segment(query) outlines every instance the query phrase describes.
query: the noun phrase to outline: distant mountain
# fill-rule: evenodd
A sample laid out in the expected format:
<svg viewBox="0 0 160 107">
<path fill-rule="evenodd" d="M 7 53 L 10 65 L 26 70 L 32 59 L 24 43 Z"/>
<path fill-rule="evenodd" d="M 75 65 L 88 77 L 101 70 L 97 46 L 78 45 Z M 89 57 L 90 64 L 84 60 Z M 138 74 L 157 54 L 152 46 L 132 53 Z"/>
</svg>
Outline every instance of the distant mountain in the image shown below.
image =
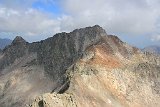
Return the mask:
<svg viewBox="0 0 160 107">
<path fill-rule="evenodd" d="M 160 46 L 147 46 L 149 47 L 145 47 L 143 50 L 143 51 L 153 53 L 160 54 Z"/>
<path fill-rule="evenodd" d="M 6 47 L 7 45 L 11 44 L 12 40 L 8 39 L 1 39 L 0 37 L 0 49 L 2 49 Z"/>
</svg>

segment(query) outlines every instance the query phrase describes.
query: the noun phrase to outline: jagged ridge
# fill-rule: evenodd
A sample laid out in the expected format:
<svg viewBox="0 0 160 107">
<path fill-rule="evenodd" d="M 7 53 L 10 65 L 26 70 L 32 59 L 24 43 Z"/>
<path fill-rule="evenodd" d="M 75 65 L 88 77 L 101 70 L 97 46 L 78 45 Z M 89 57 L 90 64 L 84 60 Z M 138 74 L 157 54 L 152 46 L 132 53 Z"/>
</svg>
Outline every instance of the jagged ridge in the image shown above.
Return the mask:
<svg viewBox="0 0 160 107">
<path fill-rule="evenodd" d="M 26 42 L 22 37 L 16 37 L 12 44 L 4 49 L 1 55 L 0 62 L 0 69 L 2 70 L 5 68 L 9 67 L 16 62 L 19 62 L 20 67 L 23 75 L 27 74 L 27 79 L 28 81 L 28 75 L 37 79 L 34 80 L 37 85 L 39 83 L 39 79 L 36 78 L 36 73 L 41 74 L 41 69 L 32 76 L 32 74 L 28 74 L 30 72 L 34 72 L 33 66 L 39 67 L 39 66 L 44 67 L 45 74 L 45 78 L 51 78 L 50 82 L 53 82 L 52 90 L 48 89 L 47 92 L 65 93 L 69 87 L 70 81 L 70 77 L 67 71 L 71 71 L 76 72 L 76 67 L 76 63 L 81 64 L 77 68 L 81 69 L 82 68 L 86 70 L 80 70 L 77 72 L 88 74 L 96 74 L 95 72 L 99 71 L 99 68 L 112 69 L 117 69 L 121 67 L 132 59 L 134 55 L 139 54 L 139 50 L 137 48 L 130 46 L 122 41 L 116 36 L 112 35 L 107 35 L 104 29 L 97 25 L 96 26 L 78 29 L 77 29 L 72 32 L 68 33 L 62 32 L 64 33 L 59 33 L 45 40 L 38 42 L 30 43 Z M 81 67 L 84 63 L 88 68 Z M 22 59 L 22 63 L 17 59 Z M 45 86 L 44 83 L 40 85 Z M 71 68 L 72 69 L 68 70 L 70 66 Z M 72 79 L 72 85 L 74 85 Z M 33 84 L 30 81 L 29 84 Z M 40 89 L 34 89 L 37 91 Z M 93 67 L 100 66 L 97 68 Z M 92 70 L 97 69 L 97 71 Z M 42 75 L 41 79 L 44 76 Z M 26 60 L 26 58 L 30 60 Z M 75 67 L 71 67 L 71 66 L 75 66 Z"/>
<path fill-rule="evenodd" d="M 107 34 L 104 29 L 97 25 L 96 25 L 92 27 L 88 27 L 74 30 L 73 32 L 67 33 L 59 33 L 50 38 L 43 40 L 39 42 L 29 43 L 25 41 L 22 37 L 18 36 L 14 39 L 10 46 L 9 46 L 3 50 L 4 57 L 1 59 L 0 64 L 0 69 L 2 69 L 11 64 L 18 58 L 19 58 L 27 54 L 34 53 L 32 52 L 37 53 L 37 64 L 39 65 L 43 65 L 45 70 L 49 76 L 56 80 L 58 84 L 63 84 L 66 80 L 67 79 L 64 75 L 67 68 L 69 67 L 75 62 L 82 57 L 82 55 L 86 49 L 94 45 L 99 44 L 106 44 L 101 46 L 103 46 L 103 48 L 107 49 L 109 54 L 114 54 L 119 52 L 122 56 L 127 57 L 128 57 L 132 54 L 134 54 L 137 50 L 136 48 L 132 47 L 130 51 L 127 47 L 125 47 L 126 44 L 120 40 L 117 36 L 107 35 Z"/>
</svg>

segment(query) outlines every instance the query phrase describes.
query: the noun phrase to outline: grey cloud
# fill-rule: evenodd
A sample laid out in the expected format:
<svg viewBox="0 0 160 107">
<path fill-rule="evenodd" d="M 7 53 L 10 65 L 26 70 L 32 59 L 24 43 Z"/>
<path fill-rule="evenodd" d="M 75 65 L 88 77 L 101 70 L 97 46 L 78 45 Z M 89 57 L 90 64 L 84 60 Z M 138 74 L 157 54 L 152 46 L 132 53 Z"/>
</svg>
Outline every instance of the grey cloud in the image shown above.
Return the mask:
<svg viewBox="0 0 160 107">
<path fill-rule="evenodd" d="M 150 39 L 154 42 L 160 42 L 160 35 L 156 35 L 152 36 L 152 39 Z"/>
<path fill-rule="evenodd" d="M 32 4 L 38 1 L 39 2 L 47 4 L 54 4 L 55 2 L 55 0 L 27 0 L 27 3 L 26 0 L 1 0 L 0 3 L 0 36 L 9 35 L 13 36 L 14 35 L 21 35 L 25 37 L 31 38 L 41 38 L 43 35 L 43 38 L 45 34 L 45 37 L 50 36 L 58 32 L 60 32 L 60 22 L 59 17 L 55 17 L 53 13 L 49 13 L 44 11 L 41 11 L 32 7 Z M 40 37 L 38 36 L 42 36 Z"/>
<path fill-rule="evenodd" d="M 137 36 L 149 37 L 153 39 L 152 34 L 157 35 L 153 38 L 159 37 L 160 31 L 160 0 L 40 0 L 41 2 L 46 3 L 53 4 L 58 2 L 64 12 L 64 13 L 58 16 L 51 16 L 47 13 L 31 8 L 30 5 L 38 0 L 31 0 L 24 6 L 19 8 L 23 9 L 11 8 L 12 7 L 16 7 L 17 3 L 8 4 L 10 0 L 1 0 L 6 2 L 3 6 L 6 12 L 2 14 L 4 10 L 0 7 L 0 23 L 2 23 L 0 26 L 0 31 L 7 32 L 17 32 L 21 31 L 22 34 L 33 36 L 33 35 L 37 35 L 44 34 L 49 35 L 53 34 L 57 32 L 66 31 L 68 32 L 76 28 L 95 25 L 98 24 L 105 28 L 108 33 L 120 35 Z M 24 0 L 16 0 L 15 1 L 21 2 Z M 49 13 L 52 14 L 54 13 Z"/>
<path fill-rule="evenodd" d="M 28 10 L 22 11 L 16 10 L 8 8 L 3 7 L 1 8 L 0 9 L 0 30 L 1 34 L 3 32 L 23 33 L 23 35 L 33 36 L 38 35 L 50 35 L 56 32 L 59 32 L 59 22 L 56 18 L 52 18 L 46 13 L 42 13 L 34 9 L 30 8 L 26 9 Z"/>
<path fill-rule="evenodd" d="M 158 16 L 159 18 L 159 8 L 155 9 L 157 10 L 151 8 L 153 4 L 147 4 L 150 3 L 149 0 L 123 0 L 94 0 L 96 1 L 90 0 L 84 0 L 82 3 L 82 0 L 65 0 L 63 4 L 65 8 L 66 11 L 70 13 L 73 18 L 73 24 L 74 22 L 76 27 L 78 25 L 76 24 L 83 26 L 83 24 L 86 25 L 96 24 L 98 23 L 107 28 L 109 32 L 132 33 L 132 35 L 137 35 L 144 34 L 152 32 L 154 32 L 157 30 L 156 27 L 155 23 L 157 19 Z"/>
</svg>

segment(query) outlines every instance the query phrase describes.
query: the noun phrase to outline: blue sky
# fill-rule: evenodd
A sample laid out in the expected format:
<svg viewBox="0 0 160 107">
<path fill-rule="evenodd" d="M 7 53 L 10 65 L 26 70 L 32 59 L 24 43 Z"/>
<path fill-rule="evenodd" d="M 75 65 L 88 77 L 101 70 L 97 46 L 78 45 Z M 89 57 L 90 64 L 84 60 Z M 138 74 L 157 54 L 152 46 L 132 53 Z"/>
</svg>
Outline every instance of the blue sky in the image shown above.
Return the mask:
<svg viewBox="0 0 160 107">
<path fill-rule="evenodd" d="M 38 9 L 38 10 L 51 13 L 58 16 L 62 14 L 63 11 L 62 10 L 59 5 L 58 1 L 56 1 L 49 3 L 45 3 L 41 1 L 37 1 L 32 4 L 32 8 Z"/>
<path fill-rule="evenodd" d="M 30 42 L 37 41 L 52 36 L 56 33 L 63 32 L 69 32 L 75 29 L 83 27 L 92 26 L 96 24 L 100 25 L 105 29 L 108 34 L 116 35 L 124 41 L 132 45 L 142 48 L 149 45 L 160 45 L 160 0 L 122 0 L 120 1 L 114 0 L 59 0 L 0 0 L 0 38 L 7 38 L 14 39 L 18 34 Z"/>
</svg>

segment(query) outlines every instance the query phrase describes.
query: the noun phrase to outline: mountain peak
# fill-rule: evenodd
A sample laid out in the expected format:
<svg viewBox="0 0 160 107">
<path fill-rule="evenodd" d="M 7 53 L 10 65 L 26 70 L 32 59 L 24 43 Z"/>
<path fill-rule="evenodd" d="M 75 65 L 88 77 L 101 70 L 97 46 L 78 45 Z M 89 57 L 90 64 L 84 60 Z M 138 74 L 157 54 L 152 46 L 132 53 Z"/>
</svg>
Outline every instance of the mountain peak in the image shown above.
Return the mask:
<svg viewBox="0 0 160 107">
<path fill-rule="evenodd" d="M 95 25 L 91 28 L 95 28 L 95 30 L 102 33 L 106 33 L 106 32 L 102 27 L 98 25 Z"/>
<path fill-rule="evenodd" d="M 104 29 L 102 27 L 98 25 L 94 25 L 93 28 Z"/>
<path fill-rule="evenodd" d="M 99 37 L 101 35 L 102 36 L 101 34 L 105 34 L 106 35 L 107 34 L 105 30 L 100 26 L 99 25 L 96 25 L 87 27 L 84 28 L 76 29 L 72 32 L 79 32 L 92 34 L 96 33 L 100 35 L 98 35 Z M 90 35 L 85 35 L 88 36 L 92 36 Z"/>
<path fill-rule="evenodd" d="M 12 43 L 12 45 L 19 44 L 23 44 L 28 43 L 20 36 L 16 36 Z"/>
</svg>

